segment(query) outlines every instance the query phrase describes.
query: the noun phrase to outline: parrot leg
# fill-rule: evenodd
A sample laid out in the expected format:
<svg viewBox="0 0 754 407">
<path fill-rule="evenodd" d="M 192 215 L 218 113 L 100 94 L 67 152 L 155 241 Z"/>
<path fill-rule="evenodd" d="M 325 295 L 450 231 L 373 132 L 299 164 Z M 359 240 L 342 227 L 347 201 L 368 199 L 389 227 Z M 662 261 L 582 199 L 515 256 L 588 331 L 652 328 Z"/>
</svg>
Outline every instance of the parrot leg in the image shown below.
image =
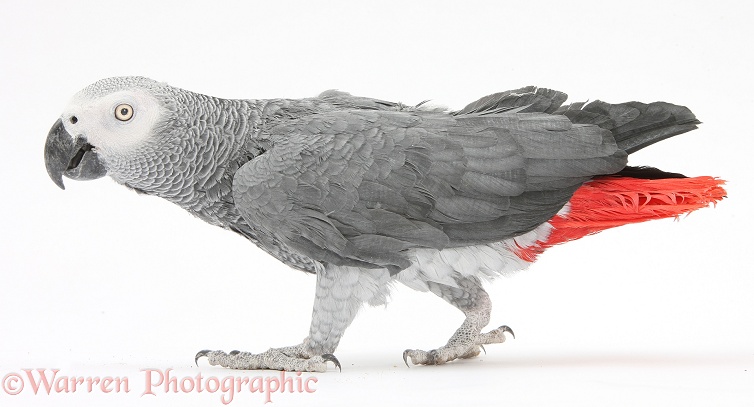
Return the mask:
<svg viewBox="0 0 754 407">
<path fill-rule="evenodd" d="M 340 267 L 332 266 L 318 272 L 314 306 L 309 336 L 299 345 L 271 349 L 259 354 L 235 351 L 229 352 L 204 350 L 197 353 L 195 360 L 206 356 L 210 365 L 218 365 L 226 368 L 246 370 L 264 369 L 292 371 L 325 372 L 329 361 L 339 368 L 340 364 L 333 354 L 345 330 L 351 323 L 364 302 L 376 305 L 385 303 L 388 292 L 389 273 L 385 270 L 364 270 L 353 267 Z"/>
<path fill-rule="evenodd" d="M 477 278 L 465 278 L 458 280 L 458 288 L 435 283 L 429 283 L 430 290 L 434 293 L 461 310 L 466 315 L 466 319 L 461 326 L 444 346 L 428 351 L 409 349 L 402 354 L 408 367 L 408 358 L 415 365 L 430 365 L 443 364 L 459 358 L 472 358 L 478 355 L 485 344 L 501 343 L 506 340 L 505 331 L 513 335 L 513 331 L 505 325 L 486 333 L 480 331 L 490 322 L 491 300 Z"/>
</svg>

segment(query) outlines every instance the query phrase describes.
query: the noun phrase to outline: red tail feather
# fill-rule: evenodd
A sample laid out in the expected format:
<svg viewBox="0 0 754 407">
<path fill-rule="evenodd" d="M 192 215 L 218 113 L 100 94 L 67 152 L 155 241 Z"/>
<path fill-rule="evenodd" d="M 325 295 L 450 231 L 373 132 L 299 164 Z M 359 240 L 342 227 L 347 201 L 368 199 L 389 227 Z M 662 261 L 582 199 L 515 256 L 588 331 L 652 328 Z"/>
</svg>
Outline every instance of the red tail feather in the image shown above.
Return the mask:
<svg viewBox="0 0 754 407">
<path fill-rule="evenodd" d="M 711 177 L 653 179 L 642 179 L 622 177 L 604 177 L 590 181 L 577 190 L 569 202 L 569 212 L 554 216 L 549 222 L 553 228 L 546 241 L 538 241 L 532 246 L 519 248 L 517 255 L 524 260 L 532 261 L 547 248 L 557 244 L 576 239 L 610 228 L 626 224 L 679 216 L 716 203 L 724 197 L 726 193 L 722 186 L 725 181 Z"/>
</svg>

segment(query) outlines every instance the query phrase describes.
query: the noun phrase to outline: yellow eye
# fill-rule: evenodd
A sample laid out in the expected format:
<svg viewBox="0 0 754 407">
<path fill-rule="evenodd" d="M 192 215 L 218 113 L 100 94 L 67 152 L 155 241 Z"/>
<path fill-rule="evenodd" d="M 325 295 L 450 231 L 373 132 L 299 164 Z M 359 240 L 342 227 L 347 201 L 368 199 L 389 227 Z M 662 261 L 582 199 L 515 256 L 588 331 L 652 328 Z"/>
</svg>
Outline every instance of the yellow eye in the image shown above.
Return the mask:
<svg viewBox="0 0 754 407">
<path fill-rule="evenodd" d="M 130 105 L 126 104 L 119 104 L 115 109 L 115 116 L 118 120 L 122 121 L 126 121 L 130 120 L 133 116 L 133 109 Z"/>
</svg>

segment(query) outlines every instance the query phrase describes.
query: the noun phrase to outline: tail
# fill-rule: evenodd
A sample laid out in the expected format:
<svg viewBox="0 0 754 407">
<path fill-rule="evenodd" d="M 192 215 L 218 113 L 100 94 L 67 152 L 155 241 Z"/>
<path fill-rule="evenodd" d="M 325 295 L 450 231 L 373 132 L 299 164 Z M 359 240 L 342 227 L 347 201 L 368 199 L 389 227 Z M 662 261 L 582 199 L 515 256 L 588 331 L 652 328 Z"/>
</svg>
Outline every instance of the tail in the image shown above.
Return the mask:
<svg viewBox="0 0 754 407">
<path fill-rule="evenodd" d="M 597 177 L 581 186 L 574 194 L 566 206 L 548 222 L 551 227 L 547 237 L 525 246 L 516 245 L 515 253 L 523 260 L 532 261 L 547 248 L 557 244 L 577 239 L 613 227 L 655 219 L 676 218 L 719 201 L 725 197 L 724 181 L 711 177 L 688 178 L 680 174 L 664 172 L 651 167 L 627 167 L 616 174 Z M 688 108 L 664 102 L 645 103 L 635 102 L 611 104 L 600 101 L 572 103 L 562 106 L 567 97 L 565 93 L 548 89 L 530 86 L 515 90 L 493 94 L 482 98 L 453 113 L 455 115 L 473 114 L 482 115 L 513 111 L 521 113 L 544 113 L 565 115 L 572 123 L 595 125 L 610 131 L 613 135 L 619 148 L 630 154 L 659 141 L 696 129 L 699 122 Z"/>
<path fill-rule="evenodd" d="M 476 114 L 482 115 L 500 113 L 514 110 L 521 113 L 544 113 L 565 115 L 574 124 L 592 124 L 611 131 L 617 142 L 618 146 L 629 154 L 661 140 L 695 129 L 700 123 L 688 108 L 664 102 L 645 103 L 633 102 L 611 104 L 597 100 L 589 103 L 577 102 L 562 106 L 568 97 L 565 93 L 550 89 L 529 86 L 518 89 L 492 94 L 471 103 L 461 110 L 451 113 L 455 115 Z"/>
<path fill-rule="evenodd" d="M 516 254 L 521 258 L 528 261 L 534 261 L 538 255 L 551 246 L 573 240 L 617 226 L 657 219 L 676 218 L 707 206 L 714 205 L 726 196 L 723 180 L 708 176 L 688 178 L 680 174 L 668 173 L 650 167 L 627 167 L 623 172 L 610 176 L 599 177 L 585 184 L 576 191 L 566 207 L 549 221 L 552 228 L 548 236 L 528 247 L 518 247 Z"/>
<path fill-rule="evenodd" d="M 617 143 L 618 147 L 630 154 L 659 141 L 696 129 L 699 122 L 691 111 L 686 107 L 663 102 L 655 102 L 648 104 L 637 102 L 630 102 L 618 104 L 610 104 L 597 100 L 590 103 L 580 102 L 561 107 L 554 113 L 566 115 L 571 122 L 579 124 L 594 124 L 611 131 Z"/>
</svg>

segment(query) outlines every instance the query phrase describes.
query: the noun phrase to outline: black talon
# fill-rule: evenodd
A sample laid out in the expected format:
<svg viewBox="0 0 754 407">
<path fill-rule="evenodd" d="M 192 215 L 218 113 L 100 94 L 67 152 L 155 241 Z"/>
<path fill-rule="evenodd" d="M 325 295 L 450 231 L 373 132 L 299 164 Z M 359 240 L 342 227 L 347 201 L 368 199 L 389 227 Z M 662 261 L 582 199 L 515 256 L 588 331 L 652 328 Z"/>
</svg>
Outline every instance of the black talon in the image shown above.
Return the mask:
<svg viewBox="0 0 754 407">
<path fill-rule="evenodd" d="M 324 354 L 320 356 L 326 361 L 328 361 L 333 362 L 336 367 L 342 372 L 342 370 L 341 365 L 337 358 L 332 354 Z"/>
<path fill-rule="evenodd" d="M 403 352 L 403 359 L 406 366 L 410 368 L 410 366 L 407 361 L 408 354 L 409 350 L 408 349 Z"/>
<path fill-rule="evenodd" d="M 198 365 L 198 359 L 202 357 L 207 357 L 207 354 L 211 352 L 211 350 L 202 350 L 197 353 L 195 357 L 195 363 L 197 367 Z"/>
<path fill-rule="evenodd" d="M 512 329 L 506 325 L 505 325 L 501 327 L 504 332 L 508 332 L 512 335 L 513 339 L 515 339 L 515 335 Z"/>
<path fill-rule="evenodd" d="M 482 350 L 483 350 L 485 355 L 486 355 L 486 350 L 482 344 L 479 345 Z"/>
<path fill-rule="evenodd" d="M 238 350 L 234 350 L 230 352 L 229 355 L 232 356 L 240 353 L 240 351 Z"/>
</svg>

